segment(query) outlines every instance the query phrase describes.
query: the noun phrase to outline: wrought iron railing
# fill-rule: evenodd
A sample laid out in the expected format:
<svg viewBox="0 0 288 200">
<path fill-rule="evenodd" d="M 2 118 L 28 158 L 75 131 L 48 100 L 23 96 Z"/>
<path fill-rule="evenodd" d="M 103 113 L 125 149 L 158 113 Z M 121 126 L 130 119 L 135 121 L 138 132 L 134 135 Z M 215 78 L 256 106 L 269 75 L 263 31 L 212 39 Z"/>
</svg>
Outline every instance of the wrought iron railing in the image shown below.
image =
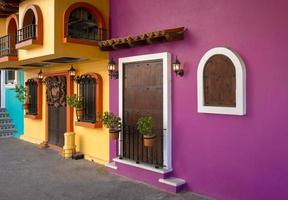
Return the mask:
<svg viewBox="0 0 288 200">
<path fill-rule="evenodd" d="M 32 24 L 28 25 L 17 31 L 17 43 L 18 43 L 31 39 L 36 39 L 36 31 L 37 25 L 35 24 Z"/>
<path fill-rule="evenodd" d="M 143 144 L 143 135 L 140 134 L 135 126 L 124 125 L 122 131 L 123 136 L 122 145 L 123 143 L 122 155 L 120 155 L 120 158 L 126 158 L 124 159 L 134 160 L 137 164 L 143 163 L 152 165 L 156 167 L 157 168 L 163 168 L 163 129 L 154 129 L 153 132 L 156 136 L 156 142 L 155 146 L 151 147 L 145 147 Z"/>
<path fill-rule="evenodd" d="M 17 50 L 15 48 L 15 41 L 16 37 L 13 35 L 7 35 L 5 36 L 0 38 L 0 57 L 7 56 L 17 56 Z M 14 43 L 13 41 L 14 39 Z"/>
<path fill-rule="evenodd" d="M 108 38 L 107 31 L 106 29 L 99 28 L 95 28 L 95 31 L 81 31 L 81 29 L 69 28 L 69 23 L 66 23 L 67 28 L 67 32 L 65 36 L 67 38 L 77 39 L 81 39 L 95 41 L 99 41 L 106 40 Z"/>
</svg>

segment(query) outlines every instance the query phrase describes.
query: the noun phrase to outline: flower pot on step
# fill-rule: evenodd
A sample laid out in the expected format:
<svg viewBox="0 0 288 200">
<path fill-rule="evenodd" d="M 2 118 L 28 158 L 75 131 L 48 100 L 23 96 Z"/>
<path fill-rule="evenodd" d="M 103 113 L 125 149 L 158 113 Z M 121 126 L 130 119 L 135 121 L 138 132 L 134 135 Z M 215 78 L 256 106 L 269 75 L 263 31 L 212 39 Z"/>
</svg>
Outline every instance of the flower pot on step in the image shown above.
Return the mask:
<svg viewBox="0 0 288 200">
<path fill-rule="evenodd" d="M 119 134 L 120 130 L 118 129 L 109 129 L 109 134 L 110 132 L 111 139 L 116 140 L 118 140 L 119 136 Z"/>
<path fill-rule="evenodd" d="M 151 147 L 155 146 L 156 142 L 156 135 L 144 135 L 143 138 L 144 146 L 147 147 Z"/>
</svg>

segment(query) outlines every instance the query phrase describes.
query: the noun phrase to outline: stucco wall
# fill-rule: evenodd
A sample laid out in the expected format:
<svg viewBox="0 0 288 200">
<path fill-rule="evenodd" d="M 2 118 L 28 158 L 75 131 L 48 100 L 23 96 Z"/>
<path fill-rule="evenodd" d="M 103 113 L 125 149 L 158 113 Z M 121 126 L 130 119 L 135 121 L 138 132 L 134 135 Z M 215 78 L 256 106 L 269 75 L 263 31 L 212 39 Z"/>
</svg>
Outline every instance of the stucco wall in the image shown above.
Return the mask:
<svg viewBox="0 0 288 200">
<path fill-rule="evenodd" d="M 159 0 L 155 1 L 151 0 L 110 0 L 110 25 L 112 37 L 120 37 L 169 28 L 184 26 L 188 29 L 183 41 L 118 51 L 111 54 L 115 58 L 168 51 L 177 56 L 184 66 L 185 76 L 180 78 L 173 75 L 172 93 L 173 111 L 173 167 L 175 176 L 186 179 L 189 190 L 214 197 L 218 199 L 233 200 L 255 200 L 288 199 L 286 188 L 288 181 L 287 143 L 288 139 L 287 112 L 288 93 L 286 88 L 288 71 L 286 59 L 287 55 L 288 32 L 287 11 L 288 2 L 283 0 L 275 1 L 271 0 L 263 1 L 258 0 L 250 1 L 246 0 L 238 1 L 218 0 L 183 0 L 175 1 Z M 197 113 L 197 66 L 201 58 L 207 50 L 217 46 L 223 46 L 231 48 L 238 52 L 245 61 L 247 69 L 247 115 L 242 117 L 206 114 Z M 118 111 L 118 82 L 114 80 L 110 82 L 110 107 L 112 111 Z M 110 152 L 113 157 L 115 152 Z M 111 147 L 112 151 L 117 148 Z"/>
<path fill-rule="evenodd" d="M 39 47 L 35 47 L 29 50 L 30 51 L 24 50 L 18 50 L 18 57 L 19 61 L 33 58 L 43 56 L 49 55 L 54 53 L 54 33 L 55 29 L 54 24 L 54 20 L 55 0 L 28 0 L 21 3 L 20 2 L 19 11 L 19 26 L 20 30 L 22 28 L 24 16 L 26 8 L 30 6 L 31 5 L 36 5 L 40 7 L 42 13 L 43 19 L 43 45 L 39 45 Z"/>
<path fill-rule="evenodd" d="M 106 164 L 109 160 L 109 138 L 108 129 L 104 128 L 90 128 L 75 126 L 74 124 L 74 131 L 76 134 L 76 141 L 77 151 L 84 153 L 86 159 L 95 161 L 102 164 Z M 34 119 L 24 118 L 24 135 L 20 137 L 25 140 L 39 144 L 45 140 L 46 120 L 47 115 L 46 114 L 46 87 L 43 83 L 43 92 L 42 115 L 42 119 Z M 109 78 L 106 69 L 106 67 L 108 60 L 97 61 L 99 62 L 75 63 L 74 65 L 77 75 L 79 75 L 91 72 L 97 73 L 101 75 L 103 80 L 103 110 L 105 111 L 109 109 Z M 59 72 L 68 71 L 71 65 L 61 65 L 63 66 L 50 67 L 42 70 L 45 73 L 54 73 Z M 38 69 L 36 70 L 25 70 L 25 80 L 37 77 Z M 76 94 L 76 84 L 74 84 L 74 91 Z M 76 118 L 74 114 L 74 122 Z"/>
</svg>

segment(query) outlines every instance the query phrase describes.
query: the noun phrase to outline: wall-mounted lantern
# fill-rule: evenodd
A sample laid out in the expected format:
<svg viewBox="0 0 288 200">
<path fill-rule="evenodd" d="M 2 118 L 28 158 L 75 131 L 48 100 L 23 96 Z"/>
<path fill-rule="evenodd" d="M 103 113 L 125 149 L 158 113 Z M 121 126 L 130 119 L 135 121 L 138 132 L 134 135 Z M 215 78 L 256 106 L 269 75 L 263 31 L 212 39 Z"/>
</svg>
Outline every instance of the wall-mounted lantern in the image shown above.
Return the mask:
<svg viewBox="0 0 288 200">
<path fill-rule="evenodd" d="M 176 60 L 172 63 L 173 70 L 176 74 L 176 75 L 181 77 L 184 76 L 184 71 L 181 67 L 181 64 L 177 57 L 176 56 Z"/>
<path fill-rule="evenodd" d="M 111 58 L 108 64 L 108 69 L 109 75 L 111 79 L 114 78 L 114 79 L 118 79 L 119 74 L 117 69 L 116 68 L 116 64 L 114 60 L 112 59 L 114 58 Z"/>
<path fill-rule="evenodd" d="M 69 72 L 69 74 L 72 80 L 74 80 L 76 73 L 76 71 L 73 65 L 71 65 L 71 66 L 68 72 Z"/>
<path fill-rule="evenodd" d="M 41 69 L 38 74 L 38 79 L 41 80 L 45 77 L 44 76 L 42 70 L 43 69 Z"/>
</svg>

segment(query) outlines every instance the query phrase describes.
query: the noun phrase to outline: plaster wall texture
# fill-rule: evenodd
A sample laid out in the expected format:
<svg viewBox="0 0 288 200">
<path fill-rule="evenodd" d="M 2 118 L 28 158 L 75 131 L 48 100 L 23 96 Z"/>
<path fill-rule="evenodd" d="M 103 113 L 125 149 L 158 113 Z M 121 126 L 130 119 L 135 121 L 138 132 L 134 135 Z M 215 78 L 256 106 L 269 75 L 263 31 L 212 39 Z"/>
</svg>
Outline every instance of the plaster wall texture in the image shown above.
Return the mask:
<svg viewBox="0 0 288 200">
<path fill-rule="evenodd" d="M 120 37 L 169 28 L 184 26 L 187 30 L 183 41 L 117 51 L 110 54 L 115 59 L 130 56 L 162 52 L 169 52 L 178 57 L 184 67 L 185 73 L 184 77 L 180 78 L 173 75 L 172 80 L 173 156 L 173 175 L 185 179 L 189 190 L 224 200 L 253 200 L 288 199 L 286 188 L 288 181 L 288 164 L 287 155 L 288 147 L 287 104 L 288 100 L 287 83 L 288 78 L 287 57 L 288 31 L 287 10 L 288 2 L 283 0 L 274 1 L 248 0 L 236 1 L 220 0 L 216 2 L 212 0 L 183 0 L 175 1 L 159 0 L 155 1 L 151 0 L 110 0 L 110 28 L 112 37 Z M 247 116 L 233 116 L 197 113 L 197 67 L 200 60 L 206 51 L 217 46 L 230 47 L 241 55 L 246 65 L 247 71 Z M 110 83 L 110 110 L 118 112 L 118 82 L 113 79 Z M 110 158 L 115 157 L 116 145 L 112 142 Z M 139 179 L 144 175 L 138 174 Z"/>
</svg>

